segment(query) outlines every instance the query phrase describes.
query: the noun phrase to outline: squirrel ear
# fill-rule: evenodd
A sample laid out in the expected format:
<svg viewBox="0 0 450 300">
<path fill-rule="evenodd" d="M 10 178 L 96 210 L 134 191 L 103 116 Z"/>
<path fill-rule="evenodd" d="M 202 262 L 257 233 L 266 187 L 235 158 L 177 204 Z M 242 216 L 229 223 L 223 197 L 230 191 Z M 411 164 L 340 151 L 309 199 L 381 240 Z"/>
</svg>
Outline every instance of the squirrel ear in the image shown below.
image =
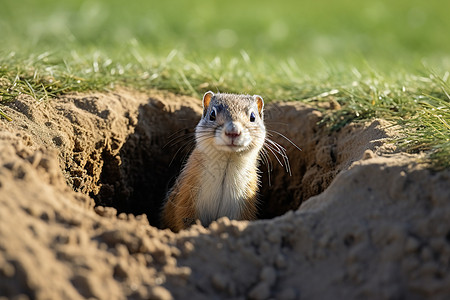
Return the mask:
<svg viewBox="0 0 450 300">
<path fill-rule="evenodd" d="M 211 91 L 209 91 L 205 93 L 203 97 L 203 108 L 205 109 L 209 107 L 210 101 L 211 99 L 214 95 L 215 94 Z"/>
<path fill-rule="evenodd" d="M 258 110 L 259 114 L 262 115 L 264 104 L 263 98 L 261 96 L 257 95 L 253 95 L 253 97 L 256 101 L 257 102 Z"/>
</svg>

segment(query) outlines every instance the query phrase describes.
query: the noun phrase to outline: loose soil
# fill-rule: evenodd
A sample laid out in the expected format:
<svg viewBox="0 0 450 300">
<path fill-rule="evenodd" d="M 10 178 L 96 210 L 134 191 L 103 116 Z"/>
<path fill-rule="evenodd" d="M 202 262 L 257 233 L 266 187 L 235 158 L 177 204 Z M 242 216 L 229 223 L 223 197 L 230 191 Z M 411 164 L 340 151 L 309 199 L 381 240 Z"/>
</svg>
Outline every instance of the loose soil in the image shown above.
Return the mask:
<svg viewBox="0 0 450 300">
<path fill-rule="evenodd" d="M 348 125 L 335 132 L 319 124 L 323 114 L 317 110 L 297 102 L 275 102 L 266 106 L 266 124 L 272 139 L 285 147 L 289 157 L 291 174 L 272 155 L 272 165 L 261 165 L 260 220 L 251 222 L 220 219 L 208 228 L 198 225 L 177 234 L 159 228 L 159 210 L 166 193 L 194 145 L 193 130 L 201 115 L 201 100 L 162 92 L 138 93 L 127 89 L 108 93 L 74 94 L 41 103 L 23 94 L 3 110 L 14 119 L 12 123 L 0 120 L 0 297 L 27 299 L 187 299 L 241 298 L 258 299 L 362 298 L 366 299 L 421 298 L 446 299 L 450 293 L 450 201 L 450 171 L 432 172 L 421 161 L 421 156 L 399 153 L 386 141 L 395 134 L 395 129 L 383 120 Z M 300 152 L 291 142 L 301 147 Z"/>
</svg>

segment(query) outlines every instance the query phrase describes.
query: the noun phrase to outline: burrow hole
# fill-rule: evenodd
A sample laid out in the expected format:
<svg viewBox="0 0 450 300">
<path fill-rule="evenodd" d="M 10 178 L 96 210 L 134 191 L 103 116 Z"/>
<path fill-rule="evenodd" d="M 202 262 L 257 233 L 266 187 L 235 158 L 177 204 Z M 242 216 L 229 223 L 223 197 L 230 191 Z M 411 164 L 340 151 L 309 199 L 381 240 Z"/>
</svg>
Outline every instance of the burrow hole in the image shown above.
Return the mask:
<svg viewBox="0 0 450 300">
<path fill-rule="evenodd" d="M 285 147 L 289 158 L 291 175 L 286 170 L 285 166 L 280 165 L 275 157 L 271 156 L 272 167 L 270 173 L 266 165 L 260 164 L 261 179 L 259 219 L 266 219 L 275 217 L 296 209 L 307 199 L 324 191 L 339 171 L 348 167 L 352 161 L 359 159 L 365 150 L 376 145 L 369 140 L 365 141 L 358 135 L 358 131 L 368 130 L 358 126 L 347 126 L 338 131 L 333 132 L 326 128 L 318 125 L 322 114 L 313 108 L 297 103 L 280 103 L 268 105 L 265 111 L 265 120 L 269 138 Z M 101 187 L 98 193 L 91 194 L 97 205 L 111 206 L 117 209 L 118 213 L 146 214 L 151 225 L 159 226 L 159 214 L 165 195 L 179 173 L 184 162 L 195 145 L 193 135 L 195 127 L 201 117 L 199 111 L 186 106 L 174 111 L 167 110 L 163 106 L 150 102 L 139 107 L 138 121 L 134 130 L 120 150 L 120 160 L 105 153 L 102 158 L 104 163 L 100 179 Z M 283 137 L 288 138 L 302 149 L 301 152 Z"/>
</svg>

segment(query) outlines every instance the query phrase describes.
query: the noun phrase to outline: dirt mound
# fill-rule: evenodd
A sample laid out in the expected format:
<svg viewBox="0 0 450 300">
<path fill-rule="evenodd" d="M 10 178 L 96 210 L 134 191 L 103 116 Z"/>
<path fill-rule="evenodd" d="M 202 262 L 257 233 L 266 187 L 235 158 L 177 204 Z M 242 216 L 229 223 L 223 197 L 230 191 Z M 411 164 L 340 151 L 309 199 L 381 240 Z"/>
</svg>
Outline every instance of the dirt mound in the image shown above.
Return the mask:
<svg viewBox="0 0 450 300">
<path fill-rule="evenodd" d="M 416 163 L 418 157 L 390 153 L 383 143 L 387 135 L 386 124 L 380 120 L 365 124 L 351 124 L 334 133 L 317 125 L 321 118 L 319 111 L 299 103 L 279 103 L 266 106 L 266 122 L 273 139 L 287 148 L 292 176 L 273 157 L 269 185 L 268 166 L 261 166 L 262 178 L 260 222 L 236 222 L 224 218 L 206 228 L 197 225 L 178 234 L 157 229 L 159 209 L 164 196 L 193 145 L 192 133 L 201 113 L 200 100 L 161 92 L 139 93 L 121 90 L 111 93 L 70 95 L 57 100 L 40 103 L 24 95 L 4 109 L 15 121 L 0 124 L 0 296 L 13 297 L 21 295 L 33 299 L 55 298 L 78 299 L 93 297 L 101 299 L 240 298 L 264 299 L 331 298 L 445 298 L 450 292 L 450 279 L 447 273 L 450 263 L 450 226 L 447 221 L 450 214 L 450 172 L 433 173 Z M 287 137 L 303 150 L 297 149 L 282 137 Z"/>
</svg>

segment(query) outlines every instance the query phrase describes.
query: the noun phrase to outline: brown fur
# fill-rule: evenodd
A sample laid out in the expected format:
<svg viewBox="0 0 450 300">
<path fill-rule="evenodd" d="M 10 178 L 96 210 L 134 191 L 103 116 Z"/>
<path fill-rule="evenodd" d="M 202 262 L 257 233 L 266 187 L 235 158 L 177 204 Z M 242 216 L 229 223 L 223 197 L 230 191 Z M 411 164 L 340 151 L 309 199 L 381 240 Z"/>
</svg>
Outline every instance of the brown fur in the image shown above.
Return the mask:
<svg viewBox="0 0 450 300">
<path fill-rule="evenodd" d="M 201 173 L 203 166 L 201 153 L 194 149 L 182 172 L 178 178 L 173 188 L 170 192 L 167 202 L 162 211 L 161 224 L 163 228 L 168 228 L 175 232 L 185 229 L 194 224 L 198 217 L 195 208 L 195 201 L 196 195 L 201 185 Z M 258 177 L 256 172 L 252 175 L 252 179 L 247 191 L 248 197 L 241 208 L 241 215 L 239 220 L 255 220 L 257 215 L 257 201 Z"/>
<path fill-rule="evenodd" d="M 177 232 L 182 229 L 188 228 L 197 218 L 194 201 L 197 192 L 200 185 L 201 163 L 201 156 L 198 151 L 194 150 L 180 175 L 177 179 L 175 184 L 171 191 L 166 204 L 163 209 L 161 219 L 163 228 L 170 228 L 172 231 Z"/>
</svg>

